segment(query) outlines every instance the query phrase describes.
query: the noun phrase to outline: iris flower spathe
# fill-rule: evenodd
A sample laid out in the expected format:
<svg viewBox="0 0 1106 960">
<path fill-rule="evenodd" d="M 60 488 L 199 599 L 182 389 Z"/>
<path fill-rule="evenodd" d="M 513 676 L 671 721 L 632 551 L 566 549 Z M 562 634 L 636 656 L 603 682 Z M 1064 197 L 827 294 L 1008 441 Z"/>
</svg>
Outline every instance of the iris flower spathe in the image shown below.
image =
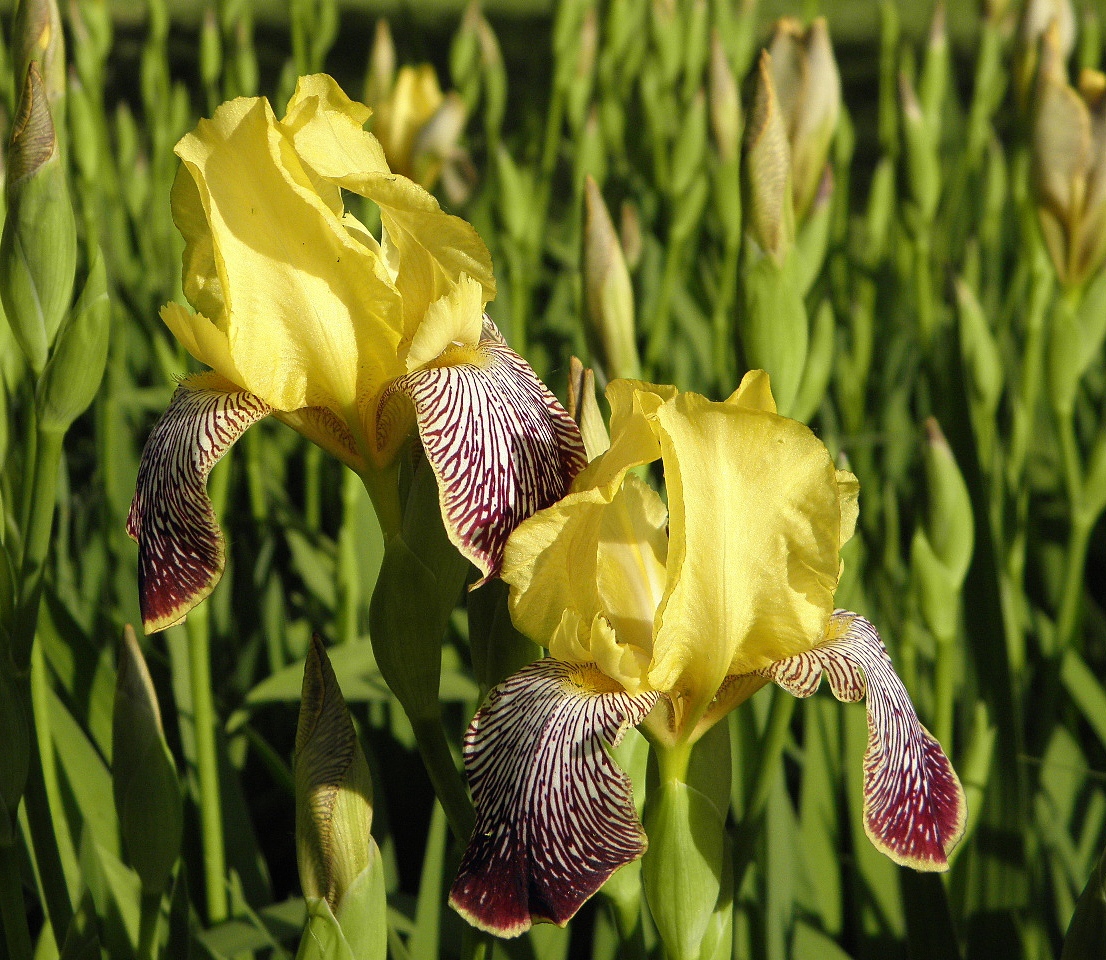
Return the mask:
<svg viewBox="0 0 1106 960">
<path fill-rule="evenodd" d="M 141 606 L 148 633 L 178 622 L 214 588 L 224 565 L 224 544 L 204 488 L 211 468 L 248 426 L 271 413 L 334 455 L 364 477 L 387 537 L 398 529 L 397 452 L 416 427 L 438 481 L 442 514 L 452 542 L 488 576 L 497 572 L 507 535 L 525 516 L 559 498 L 585 461 L 577 427 L 521 357 L 508 348 L 482 309 L 496 292 L 489 252 L 469 223 L 445 213 L 423 188 L 390 170 L 377 139 L 362 128 L 371 111 L 346 97 L 331 77 L 302 77 L 281 121 L 264 98 L 241 98 L 223 105 L 175 148 L 182 161 L 172 193 L 173 217 L 185 240 L 183 287 L 194 312 L 174 302 L 163 308 L 162 319 L 193 356 L 212 369 L 184 379 L 145 446 L 127 530 L 139 543 Z M 344 207 L 343 190 L 359 194 L 378 205 L 382 226 L 379 241 Z"/>
<path fill-rule="evenodd" d="M 530 665 L 491 691 L 466 736 L 465 760 L 478 821 L 452 890 L 451 902 L 472 924 L 501 935 L 517 935 L 538 918 L 564 924 L 619 866 L 642 855 L 648 842 L 636 816 L 630 785 L 605 751 L 639 723 L 670 771 L 685 766 L 690 748 L 712 724 L 771 680 L 802 698 L 815 692 L 823 673 L 839 700 L 867 700 L 869 740 L 865 761 L 865 827 L 874 844 L 897 862 L 924 870 L 943 870 L 965 823 L 962 787 L 939 744 L 924 730 L 873 626 L 857 615 L 834 608 L 842 545 L 852 536 L 858 512 L 858 483 L 852 474 L 835 468 L 827 449 L 805 425 L 777 414 L 766 373 L 754 371 L 725 403 L 629 380 L 610 384 L 611 447 L 578 475 L 567 497 L 520 524 L 508 543 L 501 576 L 509 583 L 512 618 L 523 632 L 548 648 L 551 656 Z M 669 506 L 631 469 L 662 459 Z"/>
</svg>

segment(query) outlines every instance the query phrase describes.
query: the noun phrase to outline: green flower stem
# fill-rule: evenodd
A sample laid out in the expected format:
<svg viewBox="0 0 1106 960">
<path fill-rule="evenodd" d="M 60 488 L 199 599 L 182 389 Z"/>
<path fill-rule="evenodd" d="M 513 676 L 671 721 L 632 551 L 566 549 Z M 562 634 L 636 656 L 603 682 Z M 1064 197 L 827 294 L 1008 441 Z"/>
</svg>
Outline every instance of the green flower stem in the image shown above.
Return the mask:
<svg viewBox="0 0 1106 960">
<path fill-rule="evenodd" d="M 670 746 L 656 745 L 654 752 L 656 756 L 661 783 L 675 782 L 686 783 L 691 753 L 692 745 L 685 740 Z"/>
<path fill-rule="evenodd" d="M 436 720 L 411 720 L 418 748 L 438 799 L 445 813 L 451 829 L 457 839 L 463 843 L 471 837 L 475 824 L 475 817 L 472 803 L 455 762 L 440 721 Z"/>
<path fill-rule="evenodd" d="M 159 929 L 161 910 L 161 894 L 142 891 L 140 907 L 139 938 L 137 953 L 137 960 L 156 960 L 158 953 Z"/>
<path fill-rule="evenodd" d="M 732 391 L 734 376 L 734 341 L 732 313 L 740 251 L 740 234 L 728 239 L 724 254 L 722 273 L 713 313 L 713 347 L 716 381 L 722 396 Z"/>
<path fill-rule="evenodd" d="M 957 665 L 955 635 L 936 637 L 935 690 L 934 718 L 932 732 L 947 754 L 952 755 L 952 743 Z"/>
<path fill-rule="evenodd" d="M 652 375 L 660 381 L 664 377 L 658 377 L 658 365 L 670 350 L 670 306 L 672 295 L 678 280 L 685 238 L 670 237 L 666 249 L 666 257 L 660 286 L 657 295 L 649 328 L 649 336 L 646 361 Z"/>
<path fill-rule="evenodd" d="M 772 687 L 773 698 L 760 743 L 753 780 L 748 793 L 743 817 L 735 832 L 733 890 L 739 890 L 754 854 L 754 846 L 772 788 L 772 783 L 789 736 L 790 724 L 795 708 L 795 698 L 781 689 Z"/>
<path fill-rule="evenodd" d="M 207 914 L 209 925 L 227 919 L 228 913 L 223 827 L 215 728 L 217 721 L 214 709 L 210 663 L 210 630 L 209 611 L 206 604 L 202 604 L 191 612 L 185 623 L 188 651 L 199 796 L 198 800 L 201 830 Z"/>
<path fill-rule="evenodd" d="M 33 470 L 28 499 L 25 504 L 24 523 L 24 545 L 19 578 L 19 596 L 16 607 L 11 639 L 11 655 L 17 671 L 24 672 L 29 668 L 32 647 L 36 631 L 45 565 L 49 550 L 55 503 L 58 472 L 63 446 L 64 432 L 38 427 L 35 432 Z"/>
<path fill-rule="evenodd" d="M 27 921 L 27 915 L 20 875 L 18 849 L 15 844 L 0 846 L 0 924 L 3 928 L 7 955 L 10 960 L 31 960 L 34 952 Z"/>
<path fill-rule="evenodd" d="M 1083 508 L 1083 491 L 1082 470 L 1072 418 L 1066 415 L 1057 426 L 1061 449 L 1066 489 L 1069 502 L 1071 528 L 1065 558 L 1064 577 L 1057 623 L 1055 654 L 1062 654 L 1074 639 L 1079 627 L 1080 609 L 1088 547 L 1096 518 Z"/>
</svg>

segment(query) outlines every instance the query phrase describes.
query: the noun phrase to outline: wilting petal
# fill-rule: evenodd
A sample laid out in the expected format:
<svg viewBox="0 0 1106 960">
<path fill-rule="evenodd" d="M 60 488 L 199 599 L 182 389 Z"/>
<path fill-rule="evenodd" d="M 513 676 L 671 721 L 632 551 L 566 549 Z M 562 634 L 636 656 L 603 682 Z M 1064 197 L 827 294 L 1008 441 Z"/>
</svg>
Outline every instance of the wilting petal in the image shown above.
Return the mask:
<svg viewBox="0 0 1106 960">
<path fill-rule="evenodd" d="M 545 658 L 527 666 L 492 690 L 465 737 L 465 764 L 476 808 L 477 823 L 450 894 L 450 904 L 475 926 L 501 936 L 515 936 L 527 930 L 534 920 L 545 919 L 563 926 L 617 868 L 642 856 L 647 842 L 636 815 L 630 781 L 609 756 L 605 747 L 617 745 L 628 728 L 640 722 L 658 699 L 654 692 L 631 697 L 594 668 Z"/>
<path fill-rule="evenodd" d="M 458 347 L 445 351 L 437 366 L 424 368 L 393 381 L 380 399 L 377 425 L 379 446 L 385 450 L 392 441 L 386 434 L 395 426 L 396 411 L 388 408 L 399 393 L 411 400 L 424 450 L 438 480 L 442 512 L 451 541 L 488 577 L 498 574 L 505 542 L 518 524 L 538 510 L 557 502 L 587 461 L 577 425 L 523 359 L 506 346 L 489 322 L 485 337 L 477 347 Z"/>
<path fill-rule="evenodd" d="M 190 376 L 179 385 L 167 409 L 150 434 L 142 454 L 135 493 L 127 523 L 127 533 L 139 543 L 139 587 L 141 612 L 146 633 L 157 632 L 183 620 L 186 614 L 212 591 L 225 566 L 224 541 L 205 489 L 209 473 L 219 459 L 249 426 L 271 413 L 269 406 L 252 394 L 242 391 L 214 373 Z"/>
<path fill-rule="evenodd" d="M 816 692 L 823 670 L 837 699 L 851 703 L 866 697 L 869 739 L 864 762 L 864 819 L 866 832 L 874 845 L 897 863 L 919 870 L 940 871 L 948 868 L 947 856 L 962 836 L 966 814 L 965 800 L 959 780 L 938 742 L 921 726 L 905 688 L 897 676 L 878 633 L 868 620 L 838 609 L 831 620 L 830 634 L 837 638 L 797 656 L 773 664 L 761 672 L 796 696 L 806 697 Z"/>
</svg>

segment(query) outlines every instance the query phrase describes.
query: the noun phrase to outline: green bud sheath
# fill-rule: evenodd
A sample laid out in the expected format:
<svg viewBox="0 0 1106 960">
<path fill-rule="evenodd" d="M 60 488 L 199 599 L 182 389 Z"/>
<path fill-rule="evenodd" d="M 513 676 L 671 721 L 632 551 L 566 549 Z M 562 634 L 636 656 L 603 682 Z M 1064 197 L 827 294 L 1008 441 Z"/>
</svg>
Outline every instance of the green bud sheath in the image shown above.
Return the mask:
<svg viewBox="0 0 1106 960">
<path fill-rule="evenodd" d="M 143 893 L 159 896 L 165 889 L 180 852 L 183 818 L 181 797 L 175 765 L 164 739 L 158 701 L 142 652 L 132 628 L 126 625 L 120 645 L 113 716 L 112 739 L 113 752 L 112 769 L 113 794 L 124 847 L 129 861 L 141 880 Z"/>
<path fill-rule="evenodd" d="M 660 782 L 650 782 L 644 810 L 644 824 L 650 845 L 642 860 L 642 874 L 649 908 L 670 960 L 698 960 L 723 888 L 726 846 L 725 818 L 729 800 L 730 761 L 728 724 L 717 724 L 702 738 L 689 755 L 686 742 L 667 749 L 654 744 Z"/>
<path fill-rule="evenodd" d="M 765 257 L 747 267 L 743 277 L 745 308 L 738 320 L 739 333 L 746 364 L 750 369 L 761 368 L 769 373 L 779 412 L 791 417 L 806 366 L 809 334 L 807 314 L 798 283 L 793 279 L 793 270 L 778 267 L 772 259 Z"/>
<path fill-rule="evenodd" d="M 709 97 L 711 128 L 719 158 L 724 165 L 737 159 L 740 147 L 742 120 L 740 101 L 736 79 L 720 35 L 716 29 L 712 31 L 709 81 Z"/>
<path fill-rule="evenodd" d="M 40 424 L 45 428 L 65 431 L 90 404 L 101 382 L 107 359 L 111 305 L 108 295 L 102 257 L 97 255 L 80 298 L 59 337 L 41 378 L 38 390 L 38 412 Z"/>
<path fill-rule="evenodd" d="M 590 175 L 585 182 L 585 221 L 583 259 L 584 283 L 591 339 L 596 344 L 604 372 L 610 378 L 639 378 L 641 374 L 635 332 L 635 315 L 633 289 L 619 239 L 599 188 Z"/>
<path fill-rule="evenodd" d="M 6 188 L 7 210 L 0 246 L 0 297 L 15 336 L 36 374 L 41 372 L 71 298 L 76 259 L 76 230 L 65 170 L 38 63 L 32 62 L 27 71 L 9 146 Z"/>
<path fill-rule="evenodd" d="M 297 854 L 301 883 L 305 897 L 325 900 L 333 910 L 359 875 L 372 864 L 371 837 L 373 791 L 369 769 L 322 641 L 316 635 L 309 649 L 305 668 L 294 761 Z"/>
</svg>

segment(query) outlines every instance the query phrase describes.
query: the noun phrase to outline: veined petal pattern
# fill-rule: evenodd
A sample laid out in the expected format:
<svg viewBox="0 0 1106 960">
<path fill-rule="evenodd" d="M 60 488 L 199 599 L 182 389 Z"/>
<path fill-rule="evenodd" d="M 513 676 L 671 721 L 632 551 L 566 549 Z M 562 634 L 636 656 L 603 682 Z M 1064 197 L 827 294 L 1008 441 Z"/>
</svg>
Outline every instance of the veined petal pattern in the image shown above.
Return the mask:
<svg viewBox="0 0 1106 960">
<path fill-rule="evenodd" d="M 378 432 L 385 434 L 394 421 L 388 407 L 400 392 L 412 402 L 422 444 L 438 480 L 442 512 L 451 541 L 480 569 L 485 579 L 498 573 L 508 535 L 526 518 L 560 499 L 587 461 L 578 427 L 525 361 L 502 341 L 489 322 L 480 345 L 447 350 L 435 366 L 425 367 L 393 381 L 383 394 L 378 411 Z M 377 436 L 382 448 L 387 442 L 386 434 Z"/>
<path fill-rule="evenodd" d="M 609 756 L 605 747 L 617 745 L 628 728 L 640 722 L 656 702 L 657 693 L 627 694 L 594 667 L 546 658 L 529 665 L 492 690 L 465 735 L 465 763 L 478 820 L 450 894 L 450 904 L 475 926 L 501 936 L 518 936 L 540 918 L 563 926 L 617 868 L 638 858 L 646 850 L 646 838 L 636 814 L 630 781 Z"/>
<path fill-rule="evenodd" d="M 905 688 L 894 670 L 878 632 L 867 620 L 844 610 L 834 611 L 829 632 L 837 638 L 759 671 L 796 696 L 807 697 L 816 692 L 824 672 L 837 699 L 850 703 L 866 698 L 869 740 L 864 762 L 864 827 L 872 843 L 897 863 L 917 870 L 942 871 L 948 868 L 948 855 L 963 833 L 967 810 L 962 787 L 939 743 L 921 725 Z"/>
<path fill-rule="evenodd" d="M 270 407 L 259 398 L 228 383 L 217 374 L 209 372 L 187 377 L 177 388 L 166 411 L 155 426 L 144 447 L 126 531 L 139 544 L 139 590 L 144 629 L 149 635 L 180 622 L 192 608 L 209 595 L 221 576 L 226 562 L 224 540 L 205 488 L 211 469 L 248 427 L 271 413 Z"/>
</svg>

